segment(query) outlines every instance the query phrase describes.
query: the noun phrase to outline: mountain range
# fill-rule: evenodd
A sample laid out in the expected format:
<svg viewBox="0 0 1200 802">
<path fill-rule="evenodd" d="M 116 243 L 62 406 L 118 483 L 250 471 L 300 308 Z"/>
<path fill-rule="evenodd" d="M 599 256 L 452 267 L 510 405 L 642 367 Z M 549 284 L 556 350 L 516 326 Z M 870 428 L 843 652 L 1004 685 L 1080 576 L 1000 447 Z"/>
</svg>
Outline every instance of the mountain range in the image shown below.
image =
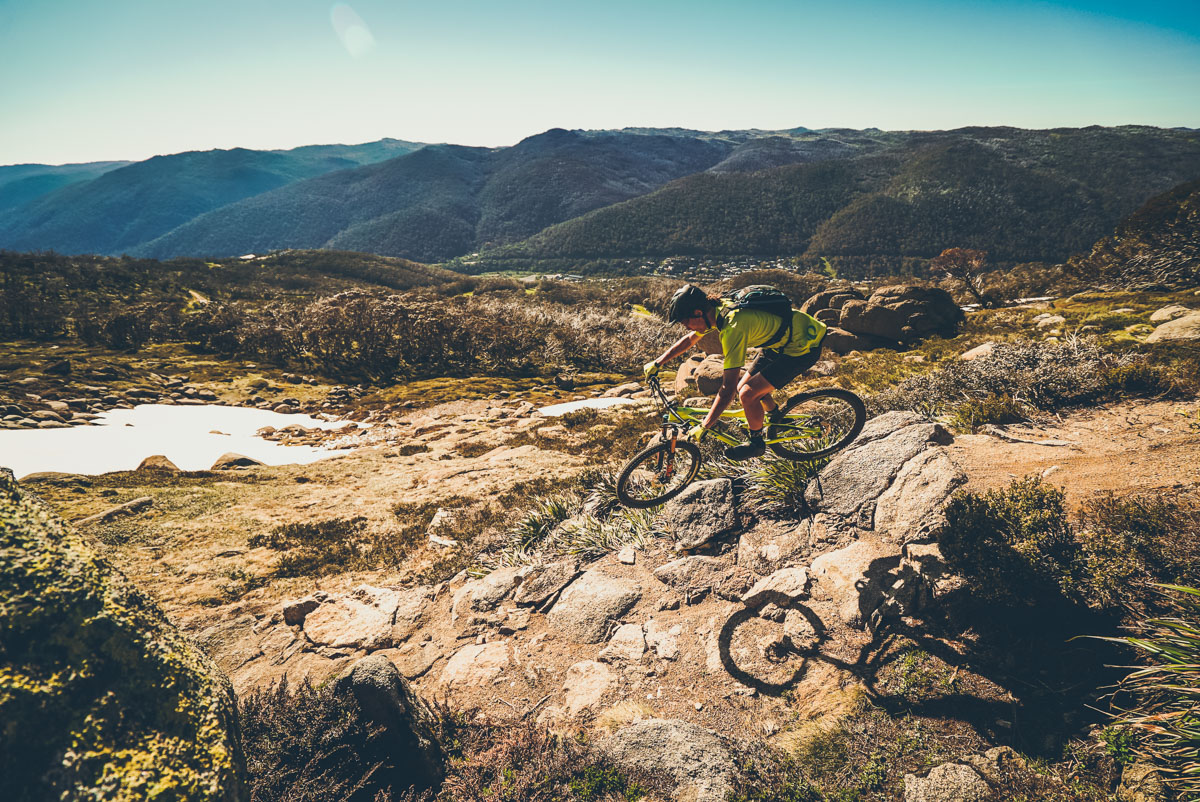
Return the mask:
<svg viewBox="0 0 1200 802">
<path fill-rule="evenodd" d="M 526 266 L 539 260 L 576 261 L 687 255 L 824 257 L 871 272 L 903 270 L 906 260 L 926 259 L 952 246 L 989 250 L 994 263 L 1059 262 L 1086 250 L 1150 198 L 1200 175 L 1200 131 L 1128 126 L 1041 130 L 999 127 L 916 133 L 845 129 L 701 132 L 684 129 L 626 129 L 619 131 L 548 131 L 502 149 L 387 141 L 359 146 L 325 146 L 273 152 L 238 150 L 180 154 L 112 167 L 88 178 L 72 172 L 69 184 L 0 208 L 0 248 L 149 256 L 227 256 L 291 248 L 331 248 L 439 262 L 467 271 Z M 0 167 L 0 200 L 13 184 Z M 40 181 L 66 180 L 45 172 Z"/>
</svg>

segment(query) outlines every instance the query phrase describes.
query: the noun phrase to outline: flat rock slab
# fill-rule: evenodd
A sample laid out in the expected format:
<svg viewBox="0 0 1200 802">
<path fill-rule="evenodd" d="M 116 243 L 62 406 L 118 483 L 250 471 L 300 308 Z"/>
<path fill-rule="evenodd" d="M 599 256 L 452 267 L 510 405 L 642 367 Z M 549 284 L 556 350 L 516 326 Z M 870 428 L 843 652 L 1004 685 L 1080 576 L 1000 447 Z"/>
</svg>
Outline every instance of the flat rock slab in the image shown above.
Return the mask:
<svg viewBox="0 0 1200 802">
<path fill-rule="evenodd" d="M 639 661 L 646 652 L 646 641 L 642 626 L 634 623 L 620 625 L 606 646 L 600 651 L 599 660 L 609 662 L 618 660 Z"/>
<path fill-rule="evenodd" d="M 987 802 L 993 798 L 989 786 L 973 768 L 957 763 L 947 763 L 932 769 L 926 777 L 919 777 L 913 774 L 907 774 L 904 781 L 905 795 L 905 802 Z"/>
<path fill-rule="evenodd" d="M 399 594 L 399 600 L 395 611 L 392 632 L 392 642 L 397 643 L 402 643 L 414 634 L 428 619 L 428 614 L 433 593 L 433 589 L 428 586 L 418 586 L 413 588 L 405 590 Z"/>
<path fill-rule="evenodd" d="M 330 597 L 304 617 L 304 634 L 315 644 L 338 648 L 360 649 L 371 651 L 392 646 L 392 629 L 396 610 L 399 604 L 399 592 L 362 585 L 344 597 Z"/>
<path fill-rule="evenodd" d="M 788 602 L 795 602 L 807 598 L 811 578 L 804 567 L 792 567 L 779 570 L 755 583 L 742 597 L 742 602 L 747 606 L 754 606 L 765 598 L 769 598 L 768 603 L 775 603 L 779 593 L 786 597 Z"/>
<path fill-rule="evenodd" d="M 615 685 L 615 677 L 606 665 L 595 661 L 583 661 L 569 666 L 563 686 L 566 710 L 569 716 L 574 716 L 585 710 L 596 706 L 607 691 Z"/>
<path fill-rule="evenodd" d="M 75 525 L 79 526 L 97 523 L 106 523 L 118 518 L 139 513 L 148 509 L 153 505 L 153 497 L 141 497 L 112 508 L 101 513 L 76 521 Z"/>
<path fill-rule="evenodd" d="M 617 767 L 627 771 L 664 772 L 675 782 L 674 798 L 692 800 L 696 802 L 723 802 L 732 789 L 737 770 L 732 752 L 715 732 L 688 722 L 669 719 L 646 719 L 623 728 L 599 742 L 600 748 Z"/>
<path fill-rule="evenodd" d="M 811 544 L 811 523 L 804 521 L 799 523 L 783 522 L 769 519 L 761 521 L 741 534 L 738 544 L 737 565 L 759 574 L 768 574 L 780 568 L 788 559 L 801 552 L 807 551 Z"/>
<path fill-rule="evenodd" d="M 478 687 L 492 683 L 510 663 L 508 647 L 503 641 L 483 644 L 473 644 L 463 647 L 450 658 L 443 670 L 440 679 L 440 685 L 448 691 L 468 687 Z"/>
<path fill-rule="evenodd" d="M 666 520 L 670 532 L 680 548 L 689 549 L 696 548 L 737 527 L 737 518 L 734 505 L 732 480 L 721 478 L 694 483 L 664 506 L 662 517 Z"/>
<path fill-rule="evenodd" d="M 642 594 L 641 586 L 634 581 L 611 576 L 593 570 L 586 573 L 570 585 L 551 609 L 547 617 L 550 627 L 573 641 L 585 643 L 597 643 L 605 639 L 614 623 L 637 603 Z"/>
<path fill-rule="evenodd" d="M 689 556 L 666 563 L 653 571 L 655 578 L 681 592 L 696 592 L 715 589 L 724 581 L 734 568 L 728 561 L 720 558 L 703 556 Z"/>
<path fill-rule="evenodd" d="M 843 623 L 856 626 L 864 623 L 883 601 L 885 591 L 894 579 L 892 572 L 899 566 L 901 549 L 898 544 L 886 543 L 878 539 L 866 539 L 857 541 L 844 548 L 821 555 L 812 563 L 812 573 L 822 593 L 833 600 Z"/>
<path fill-rule="evenodd" d="M 468 583 L 455 593 L 452 609 L 452 617 L 455 621 L 462 617 L 470 618 L 474 613 L 490 612 L 496 609 L 504 599 L 508 597 L 521 581 L 526 569 L 519 567 L 510 566 L 499 568 L 482 578 Z"/>
<path fill-rule="evenodd" d="M 1171 340 L 1200 340 L 1200 312 L 1192 312 L 1160 325 L 1145 339 L 1148 343 Z"/>
<path fill-rule="evenodd" d="M 406 679 L 413 680 L 427 673 L 430 668 L 445 655 L 439 646 L 431 641 L 423 644 L 408 643 L 395 650 L 389 650 L 380 653 L 388 657 Z"/>
<path fill-rule="evenodd" d="M 578 561 L 573 560 L 566 560 L 537 566 L 529 570 L 513 598 L 516 604 L 526 606 L 540 606 L 565 587 L 580 574 Z"/>
</svg>

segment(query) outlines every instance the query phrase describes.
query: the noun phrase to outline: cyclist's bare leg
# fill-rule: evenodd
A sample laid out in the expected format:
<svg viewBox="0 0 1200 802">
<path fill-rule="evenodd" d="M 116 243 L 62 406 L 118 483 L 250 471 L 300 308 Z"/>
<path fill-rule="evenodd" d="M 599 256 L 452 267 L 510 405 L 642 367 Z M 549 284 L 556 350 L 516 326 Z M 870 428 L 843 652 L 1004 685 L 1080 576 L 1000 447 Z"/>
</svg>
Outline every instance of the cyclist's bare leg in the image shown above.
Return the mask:
<svg viewBox="0 0 1200 802">
<path fill-rule="evenodd" d="M 765 378 L 761 373 L 752 375 L 743 376 L 738 386 L 738 394 L 746 417 L 747 425 L 750 430 L 762 430 L 765 412 L 773 411 L 777 406 L 771 395 L 775 389 Z"/>
</svg>

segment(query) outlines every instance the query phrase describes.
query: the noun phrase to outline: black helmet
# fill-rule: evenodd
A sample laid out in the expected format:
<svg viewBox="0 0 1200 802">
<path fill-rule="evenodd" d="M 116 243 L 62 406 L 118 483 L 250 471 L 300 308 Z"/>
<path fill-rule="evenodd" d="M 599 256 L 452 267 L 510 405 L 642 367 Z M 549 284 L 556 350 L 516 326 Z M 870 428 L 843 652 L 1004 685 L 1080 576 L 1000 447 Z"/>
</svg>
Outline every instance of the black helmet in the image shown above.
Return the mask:
<svg viewBox="0 0 1200 802">
<path fill-rule="evenodd" d="M 667 321 L 673 323 L 687 321 L 697 310 L 704 311 L 709 308 L 710 303 L 705 292 L 696 286 L 688 284 L 682 287 L 673 294 L 668 305 L 667 314 Z"/>
</svg>

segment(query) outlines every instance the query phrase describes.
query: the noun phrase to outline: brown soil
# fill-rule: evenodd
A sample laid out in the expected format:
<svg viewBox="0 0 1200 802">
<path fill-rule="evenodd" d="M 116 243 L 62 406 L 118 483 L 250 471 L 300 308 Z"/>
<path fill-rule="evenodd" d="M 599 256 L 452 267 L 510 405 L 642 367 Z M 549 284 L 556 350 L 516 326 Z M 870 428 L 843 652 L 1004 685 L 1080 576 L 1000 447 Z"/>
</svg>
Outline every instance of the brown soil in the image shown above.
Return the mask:
<svg viewBox="0 0 1200 802">
<path fill-rule="evenodd" d="M 1009 441 L 993 434 L 959 435 L 950 449 L 951 456 L 968 477 L 967 491 L 978 492 L 1005 486 L 1015 479 L 1034 473 L 1063 488 L 1072 507 L 1077 507 L 1094 494 L 1107 492 L 1125 494 L 1200 487 L 1200 401 L 1138 401 L 1116 403 L 1068 413 L 1037 426 L 1000 426 L 1001 432 L 1016 438 L 1062 444 L 1052 445 Z"/>
</svg>

